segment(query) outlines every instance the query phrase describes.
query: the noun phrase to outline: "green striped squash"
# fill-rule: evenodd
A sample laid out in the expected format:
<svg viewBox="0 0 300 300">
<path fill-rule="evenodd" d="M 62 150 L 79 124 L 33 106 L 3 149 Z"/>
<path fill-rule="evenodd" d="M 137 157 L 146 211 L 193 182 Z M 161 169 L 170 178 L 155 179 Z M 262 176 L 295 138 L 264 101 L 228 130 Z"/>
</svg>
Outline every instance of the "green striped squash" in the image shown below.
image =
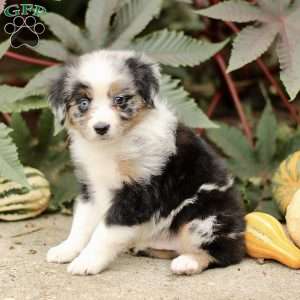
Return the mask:
<svg viewBox="0 0 300 300">
<path fill-rule="evenodd" d="M 27 187 L 23 187 L 19 184 L 10 180 L 0 177 L 0 220 L 9 221 L 13 221 L 31 218 L 36 216 L 42 213 L 48 206 L 49 201 L 50 197 L 50 188 L 49 183 L 45 177 L 43 173 L 36 169 L 29 167 L 25 167 L 25 174 L 29 183 L 32 188 L 30 191 Z"/>
</svg>

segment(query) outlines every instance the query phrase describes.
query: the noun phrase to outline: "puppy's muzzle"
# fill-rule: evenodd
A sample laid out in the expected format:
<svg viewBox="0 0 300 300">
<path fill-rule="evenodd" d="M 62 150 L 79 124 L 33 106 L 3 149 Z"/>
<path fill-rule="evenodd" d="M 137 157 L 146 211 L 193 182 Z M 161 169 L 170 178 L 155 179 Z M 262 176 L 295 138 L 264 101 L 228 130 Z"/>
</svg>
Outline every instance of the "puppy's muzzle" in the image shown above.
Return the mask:
<svg viewBox="0 0 300 300">
<path fill-rule="evenodd" d="M 98 123 L 94 125 L 94 129 L 95 131 L 98 135 L 102 135 L 102 136 L 106 134 L 109 131 L 110 125 L 106 123 L 102 122 L 98 122 Z"/>
</svg>

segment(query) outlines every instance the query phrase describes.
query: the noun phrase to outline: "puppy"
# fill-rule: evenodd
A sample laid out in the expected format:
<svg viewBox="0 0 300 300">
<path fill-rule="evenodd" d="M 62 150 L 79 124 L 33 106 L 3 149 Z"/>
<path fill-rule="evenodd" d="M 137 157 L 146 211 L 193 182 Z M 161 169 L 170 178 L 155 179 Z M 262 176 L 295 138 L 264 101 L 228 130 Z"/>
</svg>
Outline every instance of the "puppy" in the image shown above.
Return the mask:
<svg viewBox="0 0 300 300">
<path fill-rule="evenodd" d="M 158 66 L 144 56 L 131 52 L 106 51 L 102 50 L 81 56 L 78 60 L 66 65 L 60 77 L 53 83 L 50 93 L 50 103 L 61 124 L 65 126 L 70 137 L 70 148 L 82 194 L 77 197 L 72 227 L 68 238 L 56 247 L 50 249 L 47 255 L 48 262 L 62 263 L 71 262 L 68 267 L 69 273 L 81 275 L 100 273 L 121 253 L 130 249 L 137 254 L 163 258 L 172 258 L 171 269 L 174 274 L 196 274 L 209 267 L 222 267 L 239 262 L 244 257 L 244 228 L 243 211 L 234 190 L 232 179 L 225 169 L 222 162 L 207 144 L 193 133 L 190 129 L 179 123 L 176 117 L 159 96 L 160 75 Z"/>
</svg>

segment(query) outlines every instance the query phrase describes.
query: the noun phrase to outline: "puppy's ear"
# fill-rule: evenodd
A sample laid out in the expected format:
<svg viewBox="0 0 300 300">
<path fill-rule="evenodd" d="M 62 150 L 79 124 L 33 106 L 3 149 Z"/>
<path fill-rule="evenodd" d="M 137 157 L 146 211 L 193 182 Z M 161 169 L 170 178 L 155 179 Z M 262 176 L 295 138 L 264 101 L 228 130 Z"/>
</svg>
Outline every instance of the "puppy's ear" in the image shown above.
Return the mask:
<svg viewBox="0 0 300 300">
<path fill-rule="evenodd" d="M 65 71 L 62 71 L 58 78 L 52 82 L 51 86 L 50 87 L 49 95 L 48 99 L 53 112 L 55 116 L 61 125 L 63 126 L 65 122 L 66 116 L 66 112 L 67 98 L 65 88 L 66 90 L 66 84 L 65 79 L 66 81 L 66 75 L 67 75 Z"/>
<path fill-rule="evenodd" d="M 154 97 L 158 94 L 159 90 L 159 83 L 160 75 L 159 66 L 151 61 L 146 57 L 140 56 L 141 57 L 135 56 L 136 57 L 131 57 L 126 60 L 126 64 L 132 76 L 138 93 L 144 100 L 148 107 L 154 107 Z"/>
</svg>

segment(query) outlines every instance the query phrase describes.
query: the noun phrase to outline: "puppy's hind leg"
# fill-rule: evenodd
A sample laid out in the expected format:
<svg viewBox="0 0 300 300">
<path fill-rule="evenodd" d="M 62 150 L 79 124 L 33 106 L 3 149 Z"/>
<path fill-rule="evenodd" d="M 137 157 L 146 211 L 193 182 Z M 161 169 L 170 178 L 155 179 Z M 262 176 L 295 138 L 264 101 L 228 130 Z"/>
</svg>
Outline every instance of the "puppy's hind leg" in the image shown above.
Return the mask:
<svg viewBox="0 0 300 300">
<path fill-rule="evenodd" d="M 70 233 L 67 239 L 58 245 L 50 249 L 47 254 L 47 261 L 57 263 L 64 263 L 72 261 L 81 251 L 85 247 L 89 240 L 95 228 L 99 222 L 100 216 L 100 210 L 96 202 L 97 201 L 89 200 L 87 201 L 80 196 L 76 201 L 75 213 L 74 214 L 73 221 Z"/>
<path fill-rule="evenodd" d="M 171 270 L 176 274 L 180 274 L 190 275 L 202 272 L 205 269 L 209 267 L 223 267 L 237 263 L 244 257 L 244 242 L 243 237 L 244 223 L 239 218 L 235 219 L 234 216 L 226 215 L 220 215 L 218 216 L 211 216 L 204 219 L 196 219 L 182 226 L 178 232 L 178 236 L 180 243 L 180 251 L 181 255 L 174 259 L 171 264 Z"/>
</svg>

